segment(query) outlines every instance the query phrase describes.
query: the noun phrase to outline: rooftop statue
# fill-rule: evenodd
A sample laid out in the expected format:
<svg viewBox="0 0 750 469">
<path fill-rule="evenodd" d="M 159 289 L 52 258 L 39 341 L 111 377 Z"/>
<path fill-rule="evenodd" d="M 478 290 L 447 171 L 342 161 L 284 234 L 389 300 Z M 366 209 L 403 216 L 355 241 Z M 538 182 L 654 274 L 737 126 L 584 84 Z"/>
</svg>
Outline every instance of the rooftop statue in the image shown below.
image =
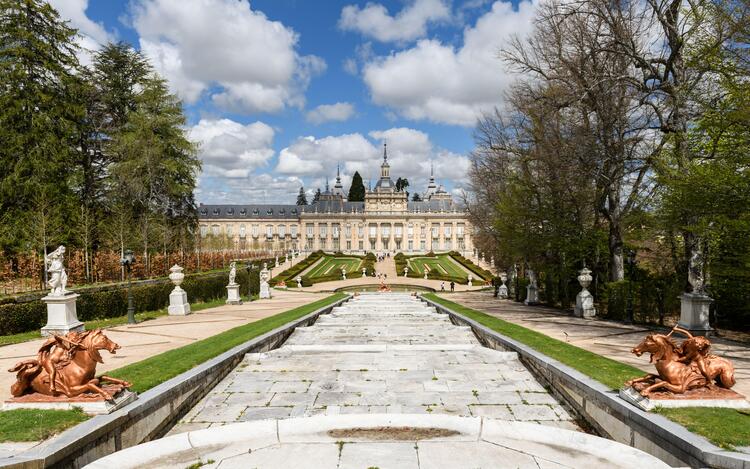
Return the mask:
<svg viewBox="0 0 750 469">
<path fill-rule="evenodd" d="M 110 339 L 99 329 L 80 332 L 70 332 L 65 335 L 53 335 L 39 349 L 37 358 L 20 362 L 8 371 L 17 373 L 17 380 L 11 387 L 11 394 L 15 397 L 36 393 L 49 396 L 64 395 L 71 398 L 87 393 L 97 394 L 107 400 L 112 400 L 113 396 L 106 390 L 102 388 L 102 383 L 106 381 L 126 388 L 132 386 L 128 382 L 106 376 L 95 377 L 97 363 L 104 363 L 98 350 L 106 350 L 113 354 L 121 347 Z"/>
<path fill-rule="evenodd" d="M 704 388 L 709 391 L 719 388 L 729 389 L 735 384 L 734 367 L 730 360 L 709 353 L 711 343 L 706 337 L 693 335 L 685 329 L 675 326 L 669 334 L 648 334 L 631 352 L 640 357 L 644 353 L 651 353 L 650 361 L 655 364 L 658 375 L 651 374 L 628 381 L 626 384 L 634 387 L 644 398 L 658 391 L 666 391 L 676 394 L 681 394 L 693 389 Z M 688 337 L 678 346 L 671 337 L 675 331 Z"/>
</svg>

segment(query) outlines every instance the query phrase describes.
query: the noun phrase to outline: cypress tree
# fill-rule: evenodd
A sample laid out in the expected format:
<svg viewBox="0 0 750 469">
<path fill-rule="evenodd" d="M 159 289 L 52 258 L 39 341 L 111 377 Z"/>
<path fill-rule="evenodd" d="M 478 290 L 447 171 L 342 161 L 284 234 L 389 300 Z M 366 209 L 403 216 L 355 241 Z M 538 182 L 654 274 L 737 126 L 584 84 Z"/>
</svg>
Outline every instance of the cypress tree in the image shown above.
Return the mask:
<svg viewBox="0 0 750 469">
<path fill-rule="evenodd" d="M 353 202 L 360 202 L 364 201 L 365 195 L 365 189 L 362 178 L 358 172 L 355 172 L 352 179 L 352 182 L 348 196 L 348 201 Z"/>
</svg>

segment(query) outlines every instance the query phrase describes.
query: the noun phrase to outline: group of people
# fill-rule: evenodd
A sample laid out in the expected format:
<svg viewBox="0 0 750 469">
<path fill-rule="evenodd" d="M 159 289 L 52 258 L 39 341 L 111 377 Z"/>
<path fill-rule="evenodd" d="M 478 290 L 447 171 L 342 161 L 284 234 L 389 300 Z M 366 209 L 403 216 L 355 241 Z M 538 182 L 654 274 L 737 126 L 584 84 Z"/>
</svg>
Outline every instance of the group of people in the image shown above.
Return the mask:
<svg viewBox="0 0 750 469">
<path fill-rule="evenodd" d="M 383 254 L 378 254 L 377 257 L 377 261 L 380 262 L 384 261 L 386 258 L 390 258 L 390 252 Z"/>
</svg>

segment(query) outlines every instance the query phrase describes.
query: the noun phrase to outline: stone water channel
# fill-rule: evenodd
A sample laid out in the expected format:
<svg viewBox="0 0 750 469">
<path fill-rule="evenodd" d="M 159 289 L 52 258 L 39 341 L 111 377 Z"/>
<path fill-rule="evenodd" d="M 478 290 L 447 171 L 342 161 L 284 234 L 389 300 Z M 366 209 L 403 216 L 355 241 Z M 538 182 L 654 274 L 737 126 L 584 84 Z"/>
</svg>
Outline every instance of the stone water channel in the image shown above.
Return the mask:
<svg viewBox="0 0 750 469">
<path fill-rule="evenodd" d="M 594 464 L 598 467 L 638 464 L 661 468 L 662 461 L 623 445 L 582 433 L 571 416 L 519 361 L 516 353 L 493 350 L 482 346 L 469 328 L 453 325 L 450 320 L 408 293 L 362 294 L 319 318 L 313 326 L 296 329 L 282 347 L 265 353 L 248 353 L 242 362 L 179 422 L 166 438 L 113 454 L 94 463 L 91 467 L 135 467 L 141 463 L 154 467 L 182 467 L 201 460 L 208 467 L 357 467 L 361 468 L 460 467 L 579 467 Z M 214 441 L 213 445 L 201 446 L 200 441 Z"/>
</svg>

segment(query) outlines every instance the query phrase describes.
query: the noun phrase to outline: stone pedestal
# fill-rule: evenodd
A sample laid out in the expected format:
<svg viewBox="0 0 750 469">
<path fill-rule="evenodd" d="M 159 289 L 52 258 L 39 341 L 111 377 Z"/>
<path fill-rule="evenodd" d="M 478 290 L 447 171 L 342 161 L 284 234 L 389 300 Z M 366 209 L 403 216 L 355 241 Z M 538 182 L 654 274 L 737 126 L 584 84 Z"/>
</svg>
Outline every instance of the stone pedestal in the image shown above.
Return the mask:
<svg viewBox="0 0 750 469">
<path fill-rule="evenodd" d="M 227 292 L 227 297 L 226 304 L 237 305 L 241 305 L 242 303 L 239 290 L 240 285 L 235 283 L 236 284 L 230 284 L 226 286 Z"/>
<path fill-rule="evenodd" d="M 583 289 L 576 297 L 576 305 L 574 311 L 574 315 L 578 317 L 588 318 L 592 318 L 596 316 L 596 310 L 594 304 L 594 297 L 587 289 Z"/>
<path fill-rule="evenodd" d="M 190 304 L 188 302 L 187 294 L 180 286 L 176 286 L 169 296 L 170 302 L 168 309 L 168 315 L 178 315 L 183 316 L 191 314 Z"/>
<path fill-rule="evenodd" d="M 498 297 L 501 299 L 507 299 L 509 295 L 508 288 L 507 286 L 503 284 L 499 287 L 498 292 Z"/>
<path fill-rule="evenodd" d="M 47 306 L 47 323 L 41 330 L 41 335 L 45 337 L 53 334 L 62 335 L 72 331 L 84 331 L 84 324 L 77 319 L 76 301 L 79 295 L 74 293 L 70 293 L 62 296 L 55 296 L 49 295 L 42 298 L 42 300 Z"/>
<path fill-rule="evenodd" d="M 527 297 L 523 304 L 529 305 L 533 305 L 538 304 L 539 300 L 538 299 L 538 287 L 530 283 L 527 287 Z"/>
<path fill-rule="evenodd" d="M 686 329 L 695 334 L 704 334 L 712 330 L 709 324 L 709 309 L 710 305 L 714 300 L 708 296 L 694 293 L 685 293 L 680 296 L 681 304 L 681 315 L 678 324 L 682 328 Z"/>
</svg>

